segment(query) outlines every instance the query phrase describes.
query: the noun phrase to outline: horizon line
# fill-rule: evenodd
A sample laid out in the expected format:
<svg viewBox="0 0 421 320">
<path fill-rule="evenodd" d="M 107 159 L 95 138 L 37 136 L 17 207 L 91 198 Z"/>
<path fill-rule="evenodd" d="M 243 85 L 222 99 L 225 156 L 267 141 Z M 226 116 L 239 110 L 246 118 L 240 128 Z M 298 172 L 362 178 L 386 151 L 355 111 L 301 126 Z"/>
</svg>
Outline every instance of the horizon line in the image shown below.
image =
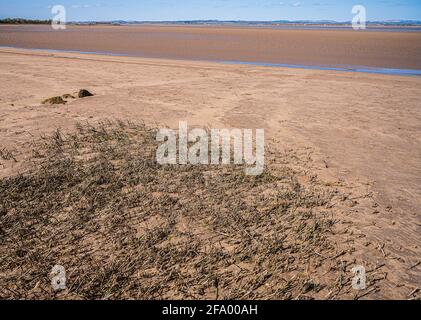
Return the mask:
<svg viewBox="0 0 421 320">
<path fill-rule="evenodd" d="M 288 20 L 284 19 L 276 20 L 255 20 L 233 19 L 228 20 L 210 19 L 198 19 L 176 20 L 135 20 L 115 19 L 110 20 L 77 20 L 67 22 L 69 23 L 114 23 L 118 22 L 133 23 L 213 23 L 281 23 L 352 23 L 352 20 L 340 20 L 322 19 L 314 20 L 304 19 Z M 383 20 L 369 20 L 365 23 L 421 23 L 421 20 L 413 19 L 387 19 Z M 6 18 L 0 18 L 0 21 L 11 20 L 34 21 L 51 21 L 51 19 L 33 19 L 14 17 L 8 17 Z"/>
</svg>

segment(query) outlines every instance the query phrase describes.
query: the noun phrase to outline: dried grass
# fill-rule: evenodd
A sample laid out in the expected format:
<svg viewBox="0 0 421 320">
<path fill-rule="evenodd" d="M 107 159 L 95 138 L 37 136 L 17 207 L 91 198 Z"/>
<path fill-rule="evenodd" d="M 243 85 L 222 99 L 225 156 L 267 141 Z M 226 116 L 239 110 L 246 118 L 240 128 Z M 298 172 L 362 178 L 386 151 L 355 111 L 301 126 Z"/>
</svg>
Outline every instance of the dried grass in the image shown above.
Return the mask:
<svg viewBox="0 0 421 320">
<path fill-rule="evenodd" d="M 156 148 L 155 130 L 140 124 L 117 122 L 105 122 L 95 126 L 87 124 L 78 125 L 74 133 L 66 134 L 57 131 L 50 137 L 43 139 L 34 147 L 31 168 L 23 174 L 0 180 L 0 299 L 129 299 L 306 299 L 326 297 L 339 298 L 349 282 L 346 263 L 341 259 L 342 251 L 330 240 L 335 222 L 331 212 L 333 197 L 339 197 L 338 191 L 324 186 L 317 178 L 297 169 L 297 163 L 308 161 L 292 151 L 282 154 L 270 153 L 264 174 L 257 177 L 245 176 L 243 166 L 161 166 L 154 160 Z M 49 272 L 57 264 L 65 266 L 67 273 L 67 290 L 58 294 L 51 289 Z M 308 176 L 306 185 L 299 182 L 301 176 Z"/>
</svg>

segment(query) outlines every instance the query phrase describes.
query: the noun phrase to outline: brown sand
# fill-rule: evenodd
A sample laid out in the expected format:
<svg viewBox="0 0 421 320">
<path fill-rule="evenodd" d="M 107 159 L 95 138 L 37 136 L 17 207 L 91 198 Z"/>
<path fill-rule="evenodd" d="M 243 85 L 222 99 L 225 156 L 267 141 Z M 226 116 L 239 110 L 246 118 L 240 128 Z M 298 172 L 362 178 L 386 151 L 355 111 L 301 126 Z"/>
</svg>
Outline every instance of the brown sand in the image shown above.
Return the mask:
<svg viewBox="0 0 421 320">
<path fill-rule="evenodd" d="M 324 180 L 339 181 L 349 188 L 354 209 L 350 212 L 338 212 L 337 220 L 352 222 L 355 227 L 354 237 L 346 236 L 343 241 L 358 244 L 355 258 L 377 263 L 387 275 L 381 291 L 372 297 L 383 298 L 410 298 L 409 294 L 421 285 L 421 271 L 419 263 L 421 251 L 420 227 L 421 189 L 421 78 L 245 66 L 205 63 L 43 52 L 24 50 L 0 49 L 0 145 L 13 151 L 18 158 L 30 149 L 30 142 L 42 133 L 48 133 L 58 127 L 65 129 L 73 127 L 76 121 L 97 121 L 104 118 L 142 120 L 150 124 L 157 122 L 177 127 L 179 120 L 188 120 L 190 125 L 225 127 L 264 128 L 277 149 L 308 148 L 314 160 L 313 169 Z M 75 92 L 83 87 L 95 93 L 94 97 L 70 100 L 66 105 L 53 106 L 41 105 L 41 101 L 49 97 Z M 0 176 L 8 176 L 20 170 L 19 164 L 0 168 Z"/>
<path fill-rule="evenodd" d="M 21 48 L 34 48 L 72 50 L 95 52 L 108 52 L 154 58 L 218 61 L 236 61 L 331 66 L 361 66 L 406 69 L 421 69 L 421 32 L 375 32 L 300 30 L 285 30 L 221 27 L 144 26 L 69 26 L 66 31 L 53 31 L 50 26 L 36 25 L 37 26 L 0 26 L 0 46 L 9 46 Z"/>
</svg>

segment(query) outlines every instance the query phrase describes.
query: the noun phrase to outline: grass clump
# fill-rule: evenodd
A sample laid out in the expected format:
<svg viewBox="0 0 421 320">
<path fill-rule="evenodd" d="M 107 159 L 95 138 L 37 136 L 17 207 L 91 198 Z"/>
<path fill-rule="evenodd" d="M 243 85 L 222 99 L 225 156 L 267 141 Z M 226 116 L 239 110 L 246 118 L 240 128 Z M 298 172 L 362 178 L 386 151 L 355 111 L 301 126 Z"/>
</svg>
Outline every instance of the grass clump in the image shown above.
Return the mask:
<svg viewBox="0 0 421 320">
<path fill-rule="evenodd" d="M 265 174 L 260 177 L 245 177 L 243 166 L 182 166 L 160 165 L 155 160 L 156 147 L 155 130 L 140 124 L 117 122 L 106 122 L 93 126 L 88 124 L 78 125 L 75 131 L 67 134 L 58 131 L 36 143 L 27 173 L 0 179 L 0 299 L 53 299 L 57 297 L 51 286 L 50 273 L 54 265 L 64 265 L 67 275 L 67 289 L 59 294 L 61 298 L 76 299 L 304 299 L 340 295 L 347 281 L 338 253 L 339 248 L 330 239 L 335 222 L 329 210 L 335 191 L 322 186 L 313 178 L 308 185 L 300 184 L 298 177 L 303 174 L 287 164 L 296 160 L 297 154 L 280 154 L 268 159 Z"/>
</svg>

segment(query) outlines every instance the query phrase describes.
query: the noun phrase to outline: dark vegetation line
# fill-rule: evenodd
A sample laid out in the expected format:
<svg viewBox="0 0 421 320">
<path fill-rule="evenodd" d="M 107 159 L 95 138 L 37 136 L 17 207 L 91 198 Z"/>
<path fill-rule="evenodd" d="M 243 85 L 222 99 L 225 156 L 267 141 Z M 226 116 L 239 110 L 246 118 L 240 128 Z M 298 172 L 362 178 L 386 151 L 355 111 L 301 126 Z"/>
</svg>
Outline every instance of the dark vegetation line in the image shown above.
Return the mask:
<svg viewBox="0 0 421 320">
<path fill-rule="evenodd" d="M 52 20 L 34 20 L 18 18 L 7 18 L 5 19 L 0 19 L 0 24 L 51 24 Z"/>
</svg>

